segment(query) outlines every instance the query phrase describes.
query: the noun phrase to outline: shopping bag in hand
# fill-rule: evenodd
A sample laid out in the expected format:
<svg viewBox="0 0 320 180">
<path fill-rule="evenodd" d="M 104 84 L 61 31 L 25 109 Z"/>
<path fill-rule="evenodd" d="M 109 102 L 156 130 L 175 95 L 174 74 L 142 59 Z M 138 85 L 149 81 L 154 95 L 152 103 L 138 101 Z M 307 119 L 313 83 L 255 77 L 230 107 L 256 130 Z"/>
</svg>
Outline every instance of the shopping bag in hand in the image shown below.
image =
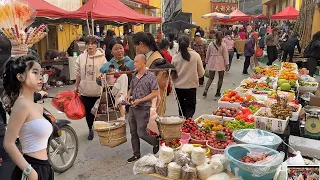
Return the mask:
<svg viewBox="0 0 320 180">
<path fill-rule="evenodd" d="M 57 94 L 52 100 L 51 104 L 58 110 L 62 112 L 64 112 L 65 107 L 67 107 L 67 105 L 71 100 L 74 96 L 74 92 L 73 92 L 69 90 L 65 90 L 67 91 L 63 91 Z"/>
<path fill-rule="evenodd" d="M 72 120 L 78 120 L 84 118 L 86 114 L 85 108 L 81 100 L 80 99 L 78 94 L 74 93 L 73 97 L 68 106 L 66 107 L 65 107 L 64 111 L 67 117 Z"/>
<path fill-rule="evenodd" d="M 263 54 L 264 54 L 262 49 L 258 47 L 257 48 L 255 54 L 257 58 L 259 58 L 263 56 Z"/>
</svg>

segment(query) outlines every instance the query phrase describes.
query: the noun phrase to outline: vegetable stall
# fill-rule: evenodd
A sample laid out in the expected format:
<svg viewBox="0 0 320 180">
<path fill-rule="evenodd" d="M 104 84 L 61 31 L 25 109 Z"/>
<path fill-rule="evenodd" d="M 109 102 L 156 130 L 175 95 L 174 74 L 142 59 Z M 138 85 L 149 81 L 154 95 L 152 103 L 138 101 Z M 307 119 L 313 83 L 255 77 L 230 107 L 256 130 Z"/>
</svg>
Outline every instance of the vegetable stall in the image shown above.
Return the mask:
<svg viewBox="0 0 320 180">
<path fill-rule="evenodd" d="M 275 65 L 255 68 L 255 73 L 248 78 L 243 80 L 236 89 L 225 91 L 218 102 L 218 107 L 209 114 L 205 114 L 195 119 L 184 119 L 180 117 L 162 117 L 158 119 L 158 126 L 161 137 L 167 137 L 160 141 L 160 150 L 157 156 L 149 154 L 136 161 L 133 170 L 134 174 L 146 174 L 161 179 L 224 179 L 261 179 L 279 179 L 286 176 L 286 169 L 281 169 L 283 164 L 290 165 L 293 161 L 301 165 L 305 165 L 305 161 L 301 162 L 299 158 L 303 159 L 301 153 L 294 150 L 290 146 L 288 140 L 282 140 L 285 134 L 290 135 L 290 129 L 289 122 L 304 122 L 306 118 L 303 105 L 299 104 L 299 92 L 314 92 L 318 87 L 318 82 L 313 78 L 307 75 L 306 69 L 299 69 L 295 63 L 284 62 L 279 65 Z M 308 127 L 309 131 L 320 133 L 315 129 L 320 129 L 317 125 L 320 121 L 318 117 L 316 124 L 309 121 Z M 294 155 L 288 159 L 288 145 Z M 172 133 L 171 128 L 176 129 L 180 128 L 179 132 Z M 162 124 L 167 124 L 164 132 Z M 286 148 L 280 148 L 282 143 Z"/>
</svg>

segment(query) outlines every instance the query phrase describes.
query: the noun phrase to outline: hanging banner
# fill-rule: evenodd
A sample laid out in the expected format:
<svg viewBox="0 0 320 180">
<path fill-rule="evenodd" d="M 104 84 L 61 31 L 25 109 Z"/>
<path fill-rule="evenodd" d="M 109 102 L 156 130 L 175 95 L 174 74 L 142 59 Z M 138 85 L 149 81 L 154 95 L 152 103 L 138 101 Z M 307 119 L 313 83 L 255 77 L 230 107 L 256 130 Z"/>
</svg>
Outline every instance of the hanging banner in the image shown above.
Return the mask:
<svg viewBox="0 0 320 180">
<path fill-rule="evenodd" d="M 237 6 L 237 4 L 235 3 L 217 3 L 213 2 L 212 5 L 212 12 L 216 12 L 225 14 L 229 14 L 235 10 L 236 10 Z"/>
</svg>

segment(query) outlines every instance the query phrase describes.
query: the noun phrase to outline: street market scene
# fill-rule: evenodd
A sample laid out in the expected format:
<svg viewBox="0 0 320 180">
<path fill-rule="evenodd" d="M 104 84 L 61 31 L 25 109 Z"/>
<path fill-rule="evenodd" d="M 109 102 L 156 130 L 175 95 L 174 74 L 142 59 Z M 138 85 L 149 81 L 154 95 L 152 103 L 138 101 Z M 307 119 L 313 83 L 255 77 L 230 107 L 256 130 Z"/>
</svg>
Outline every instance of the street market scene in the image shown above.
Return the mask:
<svg viewBox="0 0 320 180">
<path fill-rule="evenodd" d="M 171 180 L 319 180 L 320 154 L 320 0 L 201 0 L 195 1 L 185 0 L 0 0 L 0 180 L 102 180 L 107 179 L 140 180 L 158 179 Z"/>
</svg>

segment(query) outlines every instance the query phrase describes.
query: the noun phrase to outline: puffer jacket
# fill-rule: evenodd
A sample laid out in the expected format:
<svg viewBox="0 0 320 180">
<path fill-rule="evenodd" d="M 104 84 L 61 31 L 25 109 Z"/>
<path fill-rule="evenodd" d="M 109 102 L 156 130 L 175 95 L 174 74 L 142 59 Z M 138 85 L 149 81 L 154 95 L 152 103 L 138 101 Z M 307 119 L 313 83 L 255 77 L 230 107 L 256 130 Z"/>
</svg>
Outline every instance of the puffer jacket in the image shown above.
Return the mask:
<svg viewBox="0 0 320 180">
<path fill-rule="evenodd" d="M 251 39 L 248 39 L 245 45 L 244 57 L 245 56 L 250 56 L 250 57 L 254 55 L 255 53 L 255 43 L 256 43 L 254 38 L 249 38 Z"/>
</svg>

